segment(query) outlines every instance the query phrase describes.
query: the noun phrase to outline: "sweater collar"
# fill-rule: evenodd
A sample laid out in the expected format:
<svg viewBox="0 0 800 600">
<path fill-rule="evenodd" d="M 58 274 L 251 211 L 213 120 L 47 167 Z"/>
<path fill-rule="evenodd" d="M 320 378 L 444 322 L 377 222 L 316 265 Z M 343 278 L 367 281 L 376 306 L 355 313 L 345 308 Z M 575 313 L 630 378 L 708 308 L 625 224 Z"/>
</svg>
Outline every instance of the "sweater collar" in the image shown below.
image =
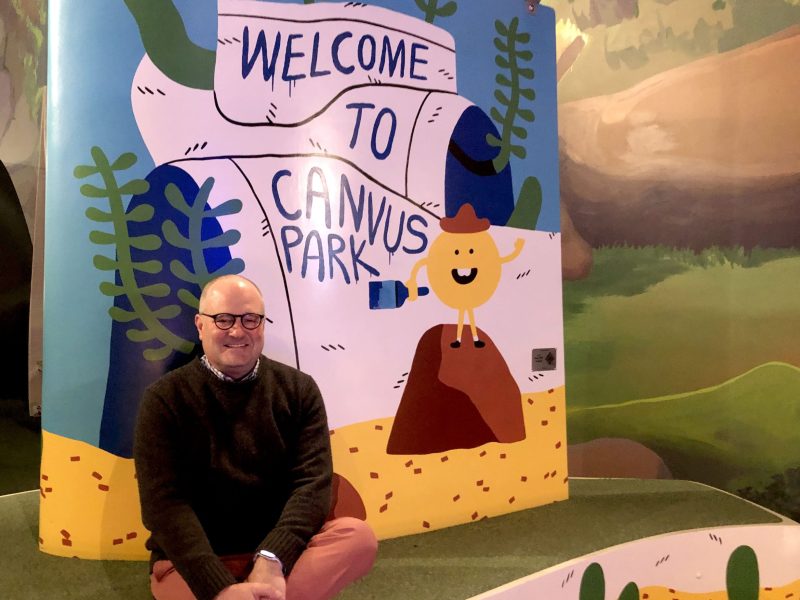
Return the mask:
<svg viewBox="0 0 800 600">
<path fill-rule="evenodd" d="M 201 363 L 219 379 L 219 380 L 232 383 L 242 383 L 255 379 L 260 365 L 260 356 L 259 358 L 251 371 L 243 377 L 236 379 L 228 376 L 216 368 L 210 363 L 205 354 L 203 354 L 200 358 Z"/>
</svg>

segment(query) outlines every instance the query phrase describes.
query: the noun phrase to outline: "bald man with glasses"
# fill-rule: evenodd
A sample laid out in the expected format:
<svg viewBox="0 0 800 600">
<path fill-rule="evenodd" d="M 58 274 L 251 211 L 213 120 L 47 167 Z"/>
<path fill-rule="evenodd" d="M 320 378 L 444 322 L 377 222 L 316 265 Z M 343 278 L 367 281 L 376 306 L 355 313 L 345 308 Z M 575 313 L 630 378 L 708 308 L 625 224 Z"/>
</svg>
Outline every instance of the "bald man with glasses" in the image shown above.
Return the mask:
<svg viewBox="0 0 800 600">
<path fill-rule="evenodd" d="M 346 517 L 326 521 L 331 505 L 332 462 L 325 408 L 319 389 L 310 376 L 261 355 L 264 343 L 264 301 L 257 285 L 242 276 L 228 275 L 214 280 L 203 288 L 195 321 L 204 355 L 169 373 L 147 388 L 139 411 L 134 450 L 143 521 L 152 534 L 146 545 L 151 552 L 151 590 L 156 600 L 320 600 L 332 597 L 371 568 L 378 547 L 374 534 L 364 521 Z"/>
</svg>

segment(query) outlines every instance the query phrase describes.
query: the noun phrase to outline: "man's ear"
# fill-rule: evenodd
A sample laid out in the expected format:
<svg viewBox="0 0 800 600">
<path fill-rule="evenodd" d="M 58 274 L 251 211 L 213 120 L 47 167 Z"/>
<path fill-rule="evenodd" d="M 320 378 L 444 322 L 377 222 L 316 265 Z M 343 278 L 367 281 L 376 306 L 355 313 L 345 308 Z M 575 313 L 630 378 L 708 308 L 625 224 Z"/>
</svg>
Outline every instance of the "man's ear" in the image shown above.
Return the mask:
<svg viewBox="0 0 800 600">
<path fill-rule="evenodd" d="M 203 322 L 200 314 L 195 314 L 194 321 L 194 323 L 198 332 L 198 336 L 202 341 L 202 334 Z"/>
</svg>

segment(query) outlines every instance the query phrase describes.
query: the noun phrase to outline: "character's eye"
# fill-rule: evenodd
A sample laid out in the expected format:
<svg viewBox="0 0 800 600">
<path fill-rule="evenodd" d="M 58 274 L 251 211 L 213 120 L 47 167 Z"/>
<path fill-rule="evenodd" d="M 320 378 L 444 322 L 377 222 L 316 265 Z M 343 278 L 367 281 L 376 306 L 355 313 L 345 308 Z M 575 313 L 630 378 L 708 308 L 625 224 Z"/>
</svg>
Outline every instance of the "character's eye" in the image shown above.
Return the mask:
<svg viewBox="0 0 800 600">
<path fill-rule="evenodd" d="M 455 251 L 455 255 L 459 255 L 459 251 L 457 248 Z"/>
<path fill-rule="evenodd" d="M 469 250 L 470 255 L 471 254 L 475 253 L 474 252 L 474 251 L 471 247 Z"/>
</svg>

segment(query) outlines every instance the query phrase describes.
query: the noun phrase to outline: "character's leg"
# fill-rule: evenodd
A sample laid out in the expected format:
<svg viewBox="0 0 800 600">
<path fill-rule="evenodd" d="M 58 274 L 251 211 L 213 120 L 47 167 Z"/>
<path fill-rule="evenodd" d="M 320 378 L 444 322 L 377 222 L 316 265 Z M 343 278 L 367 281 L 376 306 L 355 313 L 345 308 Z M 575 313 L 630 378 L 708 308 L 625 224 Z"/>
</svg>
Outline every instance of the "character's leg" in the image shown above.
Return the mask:
<svg viewBox="0 0 800 600">
<path fill-rule="evenodd" d="M 467 309 L 470 328 L 472 333 L 473 338 L 474 346 L 478 348 L 483 348 L 486 343 L 479 339 L 478 332 L 475 322 L 474 313 L 473 309 L 469 308 L 471 309 Z"/>
<path fill-rule="evenodd" d="M 461 344 L 461 338 L 463 329 L 464 313 L 464 309 L 458 309 L 458 320 L 456 340 L 450 344 L 452 348 L 459 348 Z"/>
<path fill-rule="evenodd" d="M 377 549 L 377 540 L 371 528 L 362 520 L 350 517 L 342 517 L 327 522 L 317 535 L 312 537 L 307 547 L 295 564 L 287 580 L 286 600 L 326 600 L 335 596 L 349 584 L 364 576 L 371 568 L 375 560 Z"/>
</svg>

